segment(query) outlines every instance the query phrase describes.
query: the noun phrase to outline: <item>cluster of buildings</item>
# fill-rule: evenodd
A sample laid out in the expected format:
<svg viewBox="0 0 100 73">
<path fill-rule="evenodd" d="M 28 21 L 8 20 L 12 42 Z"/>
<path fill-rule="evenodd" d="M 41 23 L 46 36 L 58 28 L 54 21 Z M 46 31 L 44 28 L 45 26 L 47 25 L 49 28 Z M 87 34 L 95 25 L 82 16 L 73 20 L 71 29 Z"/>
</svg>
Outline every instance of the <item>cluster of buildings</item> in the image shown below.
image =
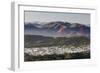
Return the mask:
<svg viewBox="0 0 100 73">
<path fill-rule="evenodd" d="M 75 46 L 65 47 L 54 47 L 56 46 L 50 47 L 45 47 L 31 48 L 26 48 L 24 49 L 24 53 L 28 53 L 27 54 L 35 56 L 42 55 L 42 56 L 45 55 L 60 54 L 69 53 L 76 53 L 88 51 L 90 50 L 90 46 L 88 45 L 86 46 L 74 47 Z"/>
</svg>

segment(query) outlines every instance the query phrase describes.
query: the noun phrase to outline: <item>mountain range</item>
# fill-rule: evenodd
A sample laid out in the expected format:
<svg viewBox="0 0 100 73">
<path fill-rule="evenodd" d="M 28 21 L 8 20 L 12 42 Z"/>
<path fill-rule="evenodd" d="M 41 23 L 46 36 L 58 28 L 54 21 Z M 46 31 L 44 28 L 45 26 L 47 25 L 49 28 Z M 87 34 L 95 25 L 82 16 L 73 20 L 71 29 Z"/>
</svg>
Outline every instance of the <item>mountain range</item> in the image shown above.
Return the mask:
<svg viewBox="0 0 100 73">
<path fill-rule="evenodd" d="M 50 36 L 55 37 L 64 37 L 79 36 L 83 36 L 90 37 L 90 26 L 88 25 L 77 23 L 72 23 L 60 21 L 55 21 L 51 22 L 35 22 L 31 23 L 33 22 L 28 23 L 24 23 L 24 34 L 27 35 L 36 35 L 49 36 L 52 37 Z"/>
</svg>

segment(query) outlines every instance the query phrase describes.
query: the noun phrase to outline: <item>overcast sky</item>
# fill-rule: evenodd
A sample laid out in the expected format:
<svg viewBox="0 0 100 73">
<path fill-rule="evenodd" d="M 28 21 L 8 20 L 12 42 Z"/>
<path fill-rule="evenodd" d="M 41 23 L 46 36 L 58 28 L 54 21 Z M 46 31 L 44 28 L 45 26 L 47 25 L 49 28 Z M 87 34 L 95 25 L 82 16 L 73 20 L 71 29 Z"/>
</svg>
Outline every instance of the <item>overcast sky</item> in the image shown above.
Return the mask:
<svg viewBox="0 0 100 73">
<path fill-rule="evenodd" d="M 44 22 L 57 21 L 62 21 L 74 23 L 88 24 L 90 24 L 90 14 L 76 13 L 64 13 L 50 12 L 44 12 L 30 11 L 25 11 L 25 22 Z"/>
</svg>

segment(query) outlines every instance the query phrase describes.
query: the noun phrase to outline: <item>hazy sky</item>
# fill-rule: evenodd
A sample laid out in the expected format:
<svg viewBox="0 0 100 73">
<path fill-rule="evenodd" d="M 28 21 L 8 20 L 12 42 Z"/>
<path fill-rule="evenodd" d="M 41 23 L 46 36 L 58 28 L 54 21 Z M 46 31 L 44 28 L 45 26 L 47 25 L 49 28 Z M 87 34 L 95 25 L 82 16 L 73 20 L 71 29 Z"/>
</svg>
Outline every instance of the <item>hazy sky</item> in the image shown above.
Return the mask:
<svg viewBox="0 0 100 73">
<path fill-rule="evenodd" d="M 38 21 L 43 22 L 57 21 L 65 21 L 73 23 L 77 23 L 86 24 L 90 24 L 90 14 L 76 13 L 65 13 L 51 12 L 44 12 L 30 11 L 25 11 L 25 22 L 40 22 Z"/>
</svg>

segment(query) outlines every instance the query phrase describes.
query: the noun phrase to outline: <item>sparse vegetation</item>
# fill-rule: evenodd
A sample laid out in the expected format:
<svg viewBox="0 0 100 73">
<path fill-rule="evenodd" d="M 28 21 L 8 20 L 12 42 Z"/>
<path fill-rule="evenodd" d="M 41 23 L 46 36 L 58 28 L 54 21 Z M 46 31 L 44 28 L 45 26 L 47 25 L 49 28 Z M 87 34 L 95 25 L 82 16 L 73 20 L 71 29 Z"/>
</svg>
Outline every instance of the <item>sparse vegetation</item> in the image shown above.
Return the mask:
<svg viewBox="0 0 100 73">
<path fill-rule="evenodd" d="M 51 37 L 47 37 L 35 35 L 24 35 L 24 45 L 25 43 L 24 47 L 26 48 L 39 47 L 43 47 L 56 46 L 66 46 L 70 45 L 78 47 L 76 46 L 78 46 L 90 44 L 90 42 L 89 38 L 80 36 L 81 37 L 69 37 L 71 38 L 63 37 L 59 37 L 55 38 Z"/>
</svg>

